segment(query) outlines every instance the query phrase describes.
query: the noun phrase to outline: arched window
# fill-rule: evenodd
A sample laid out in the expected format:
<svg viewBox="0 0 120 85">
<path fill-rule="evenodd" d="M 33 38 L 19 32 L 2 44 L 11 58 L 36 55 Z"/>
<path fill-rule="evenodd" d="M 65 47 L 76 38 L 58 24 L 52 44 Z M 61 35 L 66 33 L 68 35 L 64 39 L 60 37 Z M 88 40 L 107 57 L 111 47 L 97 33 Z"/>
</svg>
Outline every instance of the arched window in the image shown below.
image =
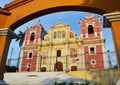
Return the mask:
<svg viewBox="0 0 120 85">
<path fill-rule="evenodd" d="M 88 34 L 93 34 L 94 33 L 94 29 L 92 25 L 89 25 L 88 28 Z"/>
<path fill-rule="evenodd" d="M 30 52 L 28 58 L 31 59 L 32 57 L 32 52 Z"/>
<path fill-rule="evenodd" d="M 31 33 L 30 41 L 33 41 L 35 37 L 35 33 L 33 33 L 35 32 Z"/>
</svg>

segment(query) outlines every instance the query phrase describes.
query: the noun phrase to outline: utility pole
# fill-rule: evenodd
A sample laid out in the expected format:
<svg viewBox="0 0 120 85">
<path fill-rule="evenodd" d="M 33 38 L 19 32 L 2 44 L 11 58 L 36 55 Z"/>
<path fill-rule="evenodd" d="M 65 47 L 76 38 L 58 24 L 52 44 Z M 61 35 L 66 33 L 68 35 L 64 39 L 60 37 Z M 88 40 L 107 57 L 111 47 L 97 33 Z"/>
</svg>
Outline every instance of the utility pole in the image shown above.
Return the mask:
<svg viewBox="0 0 120 85">
<path fill-rule="evenodd" d="M 17 67 L 19 68 L 20 59 L 21 49 L 21 47 L 19 53 L 18 58 Z"/>
<path fill-rule="evenodd" d="M 107 50 L 108 54 L 108 59 L 109 67 L 111 70 L 112 66 L 110 55 L 110 50 Z"/>
<path fill-rule="evenodd" d="M 13 50 L 14 48 L 12 47 L 10 58 L 9 64 L 10 66 L 12 58 Z"/>
</svg>

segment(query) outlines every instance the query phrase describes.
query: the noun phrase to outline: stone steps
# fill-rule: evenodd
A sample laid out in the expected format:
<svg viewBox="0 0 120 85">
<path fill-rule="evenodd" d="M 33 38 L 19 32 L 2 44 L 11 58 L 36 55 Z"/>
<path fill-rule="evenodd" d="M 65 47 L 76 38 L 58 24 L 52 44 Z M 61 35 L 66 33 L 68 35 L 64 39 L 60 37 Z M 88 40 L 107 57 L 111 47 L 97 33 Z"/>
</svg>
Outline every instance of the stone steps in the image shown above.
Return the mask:
<svg viewBox="0 0 120 85">
<path fill-rule="evenodd" d="M 5 82 L 11 85 L 53 85 L 53 83 L 57 81 L 58 82 L 64 82 L 62 81 L 68 82 L 72 81 L 77 82 L 85 82 L 83 79 L 77 78 L 74 77 L 69 75 L 64 72 L 21 72 L 17 73 L 5 73 L 4 76 L 4 81 L 7 81 Z"/>
</svg>

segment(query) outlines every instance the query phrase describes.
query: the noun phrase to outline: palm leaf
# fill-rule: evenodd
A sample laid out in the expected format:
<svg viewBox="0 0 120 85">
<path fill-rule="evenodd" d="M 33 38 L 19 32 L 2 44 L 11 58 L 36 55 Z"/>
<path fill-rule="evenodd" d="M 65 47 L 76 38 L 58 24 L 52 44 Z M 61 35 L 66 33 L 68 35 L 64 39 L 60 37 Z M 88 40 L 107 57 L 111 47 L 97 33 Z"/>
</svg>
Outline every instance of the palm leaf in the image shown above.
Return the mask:
<svg viewBox="0 0 120 85">
<path fill-rule="evenodd" d="M 16 42 L 20 41 L 19 42 L 19 47 L 21 47 L 24 40 L 25 32 L 19 31 L 18 38 L 16 38 Z"/>
</svg>

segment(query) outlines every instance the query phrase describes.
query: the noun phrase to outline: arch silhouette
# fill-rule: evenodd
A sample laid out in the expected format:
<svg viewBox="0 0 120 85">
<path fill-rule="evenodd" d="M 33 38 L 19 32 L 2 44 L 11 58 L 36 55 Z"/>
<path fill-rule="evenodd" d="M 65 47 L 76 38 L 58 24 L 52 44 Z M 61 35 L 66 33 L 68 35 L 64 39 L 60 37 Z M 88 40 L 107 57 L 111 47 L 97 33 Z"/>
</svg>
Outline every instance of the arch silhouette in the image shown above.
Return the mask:
<svg viewBox="0 0 120 85">
<path fill-rule="evenodd" d="M 118 10 L 116 11 L 120 11 L 120 9 L 119 5 L 120 1 L 118 0 L 117 1 L 113 3 L 113 1 L 111 0 L 96 0 L 98 1 L 90 0 L 54 0 L 50 1 L 48 0 L 44 1 L 34 0 L 16 0 L 6 5 L 5 6 L 5 7 L 2 12 L 8 16 L 10 17 L 7 17 L 7 21 L 5 21 L 5 25 L 4 26 L 13 30 L 14 30 L 19 26 L 30 20 L 38 17 L 43 15 L 55 12 L 64 11 L 72 11 L 70 10 L 79 11 L 84 11 L 96 13 L 103 15 L 105 13 L 107 13 L 112 12 Z M 109 6 L 108 4 L 109 1 Z M 47 2 L 49 3 L 46 3 Z"/>
<path fill-rule="evenodd" d="M 72 10 L 77 11 L 84 11 L 89 10 L 86 12 L 91 12 L 99 14 L 101 14 L 101 15 L 105 13 L 105 11 L 97 8 L 88 7 L 78 6 L 59 6 L 61 7 L 56 7 L 43 10 L 41 10 L 26 16 L 19 20 L 11 24 L 9 28 L 13 30 L 14 30 L 18 27 L 27 22 L 35 18 L 37 18 L 44 15 L 57 12 L 68 11 L 74 11 Z"/>
</svg>

